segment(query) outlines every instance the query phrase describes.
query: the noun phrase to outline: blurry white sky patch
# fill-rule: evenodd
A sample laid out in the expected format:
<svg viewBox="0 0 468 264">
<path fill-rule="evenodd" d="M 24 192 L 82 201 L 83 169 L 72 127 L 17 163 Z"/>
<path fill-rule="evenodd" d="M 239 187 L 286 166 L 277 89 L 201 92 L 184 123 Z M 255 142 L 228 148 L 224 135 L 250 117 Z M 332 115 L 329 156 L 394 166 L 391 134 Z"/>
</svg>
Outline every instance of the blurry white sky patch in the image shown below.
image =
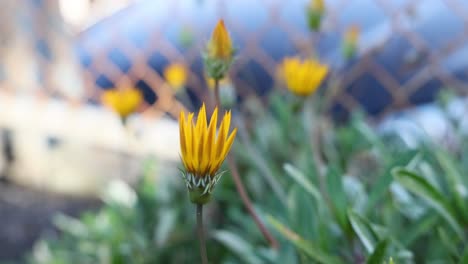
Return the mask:
<svg viewBox="0 0 468 264">
<path fill-rule="evenodd" d="M 136 1 L 134 0 L 59 0 L 59 5 L 60 13 L 65 22 L 73 27 L 79 31 L 83 30 L 88 27 L 96 23 L 100 20 L 115 13 L 120 10 L 121 10 Z"/>
</svg>

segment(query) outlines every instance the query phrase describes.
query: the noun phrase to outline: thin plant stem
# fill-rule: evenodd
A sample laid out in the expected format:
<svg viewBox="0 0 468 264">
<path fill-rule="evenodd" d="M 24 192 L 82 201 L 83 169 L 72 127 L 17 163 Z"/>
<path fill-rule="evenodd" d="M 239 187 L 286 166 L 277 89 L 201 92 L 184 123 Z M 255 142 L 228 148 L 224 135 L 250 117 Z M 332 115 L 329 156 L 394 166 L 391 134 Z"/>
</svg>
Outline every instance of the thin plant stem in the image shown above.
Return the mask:
<svg viewBox="0 0 468 264">
<path fill-rule="evenodd" d="M 214 91 L 215 101 L 215 106 L 213 107 L 216 107 L 216 105 L 221 109 L 222 106 L 221 105 L 220 95 L 219 88 L 219 81 L 217 78 L 215 81 Z"/>
<path fill-rule="evenodd" d="M 234 180 L 236 188 L 240 196 L 242 201 L 248 212 L 251 216 L 259 229 L 272 248 L 277 249 L 279 245 L 276 239 L 270 233 L 254 210 L 252 203 L 246 191 L 237 168 L 235 158 L 231 155 L 227 156 L 228 165 Z M 219 80 L 215 80 L 215 85 L 214 89 L 215 93 L 215 105 L 218 105 L 218 108 L 221 110 L 222 107 L 220 102 L 219 85 Z"/>
<path fill-rule="evenodd" d="M 310 133 L 310 141 L 313 154 L 313 159 L 319 176 L 320 186 L 324 191 L 325 185 L 324 181 L 325 175 L 325 163 L 322 157 L 322 130 L 320 118 L 319 114 L 315 113 L 312 105 L 313 103 L 312 98 L 308 98 L 304 103 L 304 110 L 307 117 L 313 119 L 308 121 L 316 124 L 316 126 L 311 127 L 308 132 Z"/>
<path fill-rule="evenodd" d="M 196 207 L 197 230 L 197 234 L 199 239 L 200 255 L 201 253 L 202 264 L 208 264 L 208 260 L 206 247 L 206 243 L 204 231 L 203 222 L 203 205 L 201 204 L 197 204 Z"/>
<path fill-rule="evenodd" d="M 259 217 L 256 213 L 252 205 L 252 203 L 246 192 L 238 171 L 235 160 L 232 155 L 228 155 L 227 159 L 229 167 L 235 183 L 238 192 L 247 210 L 253 219 L 259 229 L 272 248 L 276 249 L 280 246 L 277 241 L 271 234 L 265 226 Z"/>
</svg>

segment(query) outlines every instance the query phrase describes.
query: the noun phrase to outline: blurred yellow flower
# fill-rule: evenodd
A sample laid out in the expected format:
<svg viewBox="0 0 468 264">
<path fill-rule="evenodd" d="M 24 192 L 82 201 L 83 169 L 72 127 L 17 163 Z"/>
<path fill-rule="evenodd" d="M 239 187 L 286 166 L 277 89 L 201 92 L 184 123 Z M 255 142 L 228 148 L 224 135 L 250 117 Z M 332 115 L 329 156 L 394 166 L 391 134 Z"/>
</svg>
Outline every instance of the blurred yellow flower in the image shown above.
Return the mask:
<svg viewBox="0 0 468 264">
<path fill-rule="evenodd" d="M 198 193 L 198 199 L 200 195 L 209 195 L 222 174 L 218 172 L 234 141 L 237 129 L 234 129 L 229 135 L 229 130 L 231 119 L 231 111 L 225 112 L 217 133 L 216 130 L 218 119 L 218 107 L 215 108 L 210 120 L 209 124 L 207 124 L 206 109 L 204 103 L 199 112 L 196 123 L 193 122 L 194 113 L 189 113 L 186 119 L 184 112 L 180 113 L 179 123 L 180 131 L 180 135 L 181 157 L 185 171 L 183 175 L 189 190 Z M 191 196 L 192 202 L 196 202 Z"/>
<path fill-rule="evenodd" d="M 143 97 L 141 93 L 138 89 L 134 88 L 128 88 L 126 89 L 117 89 L 107 90 L 103 92 L 101 99 L 102 103 L 117 113 L 123 118 L 125 118 L 132 113 L 136 111 L 137 107 L 142 103 Z"/>
<path fill-rule="evenodd" d="M 325 78 L 328 72 L 328 65 L 322 64 L 316 60 L 309 59 L 302 61 L 298 58 L 294 57 L 292 58 L 285 58 L 281 65 L 280 72 L 285 82 L 288 89 L 293 93 L 300 96 L 306 96 L 315 92 L 321 84 Z"/>
<path fill-rule="evenodd" d="M 224 60 L 231 60 L 233 53 L 233 48 L 231 39 L 229 34 L 224 24 L 224 22 L 221 18 L 218 22 L 213 32 L 210 40 L 207 47 L 208 56 L 212 58 Z"/>
<path fill-rule="evenodd" d="M 178 63 L 173 63 L 164 69 L 164 73 L 163 74 L 166 81 L 175 91 L 177 91 L 185 86 L 187 81 L 187 70 L 185 66 L 185 65 Z"/>
</svg>

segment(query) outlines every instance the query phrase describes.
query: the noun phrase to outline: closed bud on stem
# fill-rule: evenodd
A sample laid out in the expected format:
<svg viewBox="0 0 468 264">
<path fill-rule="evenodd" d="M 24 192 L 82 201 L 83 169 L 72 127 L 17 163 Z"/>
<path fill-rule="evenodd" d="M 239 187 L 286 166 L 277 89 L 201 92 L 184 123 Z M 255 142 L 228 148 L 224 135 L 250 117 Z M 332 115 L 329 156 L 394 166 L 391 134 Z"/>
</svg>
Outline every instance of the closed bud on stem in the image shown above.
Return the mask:
<svg viewBox="0 0 468 264">
<path fill-rule="evenodd" d="M 217 24 L 212 34 L 211 38 L 207 44 L 206 50 L 204 54 L 204 59 L 205 69 L 208 76 L 214 79 L 219 80 L 223 78 L 229 69 L 232 63 L 234 55 L 234 51 L 232 41 L 222 19 L 217 23 Z"/>
<path fill-rule="evenodd" d="M 325 8 L 324 0 L 311 0 L 309 5 L 307 9 L 308 24 L 310 29 L 314 31 L 318 31 L 320 28 L 323 17 L 324 16 Z"/>
<path fill-rule="evenodd" d="M 359 36 L 360 34 L 360 30 L 358 26 L 354 25 L 350 27 L 349 27 L 346 32 L 344 37 L 342 50 L 343 48 L 343 54 L 345 58 L 346 59 L 350 59 L 354 57 L 356 55 Z"/>
</svg>

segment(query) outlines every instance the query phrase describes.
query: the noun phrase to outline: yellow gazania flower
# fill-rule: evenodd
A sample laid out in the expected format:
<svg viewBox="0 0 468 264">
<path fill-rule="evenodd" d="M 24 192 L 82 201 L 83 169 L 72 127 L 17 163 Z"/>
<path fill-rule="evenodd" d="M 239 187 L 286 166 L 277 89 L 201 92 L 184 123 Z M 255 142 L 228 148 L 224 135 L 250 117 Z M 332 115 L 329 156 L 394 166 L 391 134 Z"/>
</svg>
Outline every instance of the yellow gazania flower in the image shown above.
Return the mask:
<svg viewBox="0 0 468 264">
<path fill-rule="evenodd" d="M 123 90 L 118 89 L 108 90 L 104 91 L 101 99 L 104 105 L 106 105 L 117 113 L 123 118 L 125 118 L 132 113 L 136 111 L 137 107 L 140 105 L 143 100 L 143 96 L 139 90 L 135 88 L 131 88 L 127 89 L 121 89 Z"/>
<path fill-rule="evenodd" d="M 326 76 L 328 72 L 328 65 L 322 64 L 318 61 L 309 59 L 302 61 L 298 58 L 285 58 L 281 66 L 281 73 L 284 80 L 288 89 L 295 94 L 301 96 L 306 96 L 316 91 Z"/>
<path fill-rule="evenodd" d="M 224 24 L 224 22 L 221 18 L 218 22 L 212 34 L 210 41 L 208 42 L 207 51 L 209 57 L 222 60 L 227 60 L 231 59 L 233 52 L 233 47 L 231 39 L 229 34 Z"/>
<path fill-rule="evenodd" d="M 231 111 L 225 112 L 219 127 L 218 132 L 216 132 L 218 117 L 218 108 L 216 107 L 211 117 L 209 124 L 207 123 L 206 110 L 204 103 L 199 112 L 196 123 L 193 122 L 194 113 L 189 113 L 186 119 L 184 112 L 180 113 L 179 123 L 180 129 L 180 135 L 181 157 L 185 171 L 183 174 L 188 190 L 197 192 L 197 197 L 205 195 L 209 195 L 222 174 L 218 172 L 233 143 L 237 130 L 235 128 L 229 135 L 229 130 L 231 119 Z M 199 202 L 194 200 L 191 195 L 192 202 Z"/>
<path fill-rule="evenodd" d="M 187 71 L 186 67 L 182 64 L 178 63 L 175 63 L 170 65 L 164 69 L 164 77 L 168 84 L 176 91 L 185 86 L 187 79 Z"/>
</svg>

